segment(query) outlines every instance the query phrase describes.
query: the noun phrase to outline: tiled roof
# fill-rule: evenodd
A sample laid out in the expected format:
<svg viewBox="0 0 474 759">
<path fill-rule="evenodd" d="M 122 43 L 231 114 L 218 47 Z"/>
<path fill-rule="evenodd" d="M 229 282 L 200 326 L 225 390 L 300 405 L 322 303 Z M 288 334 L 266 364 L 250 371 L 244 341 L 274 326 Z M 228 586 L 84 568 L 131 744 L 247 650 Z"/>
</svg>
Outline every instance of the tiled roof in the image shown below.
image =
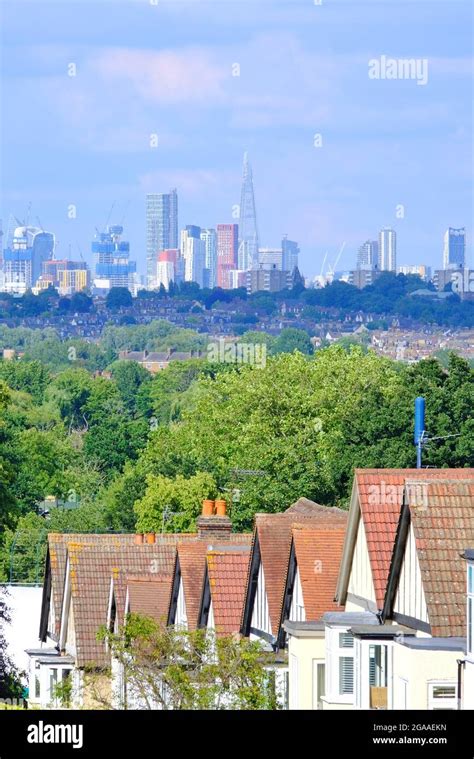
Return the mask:
<svg viewBox="0 0 474 759">
<path fill-rule="evenodd" d="M 98 629 L 106 623 L 110 589 L 111 577 L 114 582 L 118 620 L 121 623 L 125 603 L 126 581 L 127 574 L 141 572 L 158 574 L 162 571 L 166 574 L 173 572 L 177 540 L 185 540 L 190 536 L 165 534 L 157 536 L 155 544 L 135 545 L 134 535 L 128 536 L 132 540 L 125 540 L 123 535 L 109 535 L 95 536 L 103 539 L 88 543 L 76 541 L 66 543 L 70 561 L 70 573 L 76 642 L 77 662 L 79 667 L 88 664 L 103 665 L 108 661 L 104 646 L 96 638 Z"/>
<path fill-rule="evenodd" d="M 173 575 L 172 571 L 165 574 L 160 575 L 152 574 L 133 574 L 127 575 L 127 582 L 129 607 L 130 613 L 140 614 L 152 618 L 157 622 L 166 624 L 168 615 L 171 594 Z"/>
<path fill-rule="evenodd" d="M 255 518 L 255 534 L 254 541 L 258 538 L 261 560 L 263 567 L 269 612 L 273 635 L 277 635 L 280 627 L 291 545 L 293 525 L 298 524 L 309 527 L 323 526 L 328 529 L 345 527 L 347 520 L 347 512 L 337 508 L 323 506 L 304 499 L 303 509 L 291 507 L 288 511 L 275 514 L 257 514 Z"/>
<path fill-rule="evenodd" d="M 293 527 L 293 538 L 305 609 L 305 616 L 307 621 L 319 621 L 325 612 L 344 610 L 334 600 L 337 581 L 345 534 L 345 527 L 328 529 L 320 528 L 303 527 L 299 526 Z"/>
<path fill-rule="evenodd" d="M 466 593 L 465 564 L 461 557 L 464 547 L 474 543 L 474 478 L 471 473 L 471 480 L 467 477 L 461 481 L 452 479 L 441 480 L 437 482 L 429 481 L 423 499 L 417 499 L 415 490 L 413 497 L 409 496 L 410 513 L 432 635 L 436 637 L 461 637 L 466 635 Z"/>
<path fill-rule="evenodd" d="M 201 539 L 195 539 L 178 544 L 178 554 L 185 600 L 188 630 L 193 630 L 197 628 L 202 594 L 206 563 L 206 554 L 211 547 L 209 541 Z M 252 538 L 252 533 L 231 533 L 229 541 L 225 541 L 225 545 L 250 545 Z M 222 541 L 218 545 L 214 544 L 214 548 L 218 548 Z"/>
<path fill-rule="evenodd" d="M 206 541 L 198 540 L 182 543 L 178 543 L 178 554 L 186 608 L 187 624 L 189 630 L 196 630 L 198 623 L 198 619 L 206 564 L 205 559 L 208 548 Z"/>
<path fill-rule="evenodd" d="M 134 534 L 101 534 L 89 533 L 85 534 L 63 533 L 48 533 L 48 547 L 49 551 L 52 591 L 52 595 L 55 614 L 53 634 L 59 635 L 60 629 L 60 621 L 63 598 L 67 547 L 68 542 L 87 544 L 103 543 L 110 540 L 114 545 L 121 544 L 134 544 Z"/>
<path fill-rule="evenodd" d="M 217 635 L 229 635 L 240 632 L 241 620 L 243 612 L 250 554 L 250 547 L 241 546 L 227 547 L 210 551 L 206 555 L 210 592 L 214 618 L 214 627 Z"/>
<path fill-rule="evenodd" d="M 403 492 L 406 479 L 433 479 L 446 478 L 463 479 L 474 474 L 474 469 L 355 469 L 355 480 L 366 536 L 369 556 L 373 579 L 377 606 L 382 609 L 398 521 L 403 498 Z"/>
</svg>

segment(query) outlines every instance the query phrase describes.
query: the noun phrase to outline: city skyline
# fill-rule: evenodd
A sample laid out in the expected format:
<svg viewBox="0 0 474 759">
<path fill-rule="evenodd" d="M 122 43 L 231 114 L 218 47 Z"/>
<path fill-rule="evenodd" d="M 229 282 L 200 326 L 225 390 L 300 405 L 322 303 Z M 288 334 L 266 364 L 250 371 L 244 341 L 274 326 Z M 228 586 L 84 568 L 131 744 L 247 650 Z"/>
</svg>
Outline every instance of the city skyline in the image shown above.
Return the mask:
<svg viewBox="0 0 474 759">
<path fill-rule="evenodd" d="M 443 234 L 448 227 L 467 227 L 467 263 L 472 262 L 471 97 L 471 4 L 464 2 L 434 4 L 427 20 L 423 3 L 362 3 L 353 8 L 339 1 L 322 4 L 270 2 L 211 4 L 122 2 L 109 14 L 107 3 L 89 2 L 86 23 L 79 4 L 37 3 L 4 3 L 3 42 L 7 50 L 2 81 L 3 112 L 21 113 L 20 105 L 27 101 L 36 119 L 5 119 L 3 134 L 2 217 L 5 228 L 10 212 L 22 217 L 29 201 L 45 226 L 56 233 L 59 258 L 80 250 L 87 256 L 93 227 L 103 228 L 111 202 L 117 203 L 113 223 L 124 223 L 140 271 L 144 271 L 146 250 L 145 195 L 178 189 L 182 226 L 192 221 L 205 229 L 239 220 L 232 214 L 240 199 L 242 154 L 248 149 L 253 168 L 261 247 L 275 247 L 285 234 L 299 243 L 301 268 L 308 275 L 318 274 L 326 249 L 335 254 L 345 240 L 341 268 L 351 268 L 362 241 L 373 238 L 384 225 L 397 231 L 399 265 L 422 262 L 433 267 L 442 266 Z M 427 62 L 427 81 L 375 81 L 369 74 L 369 62 L 390 54 L 401 58 L 415 56 Z M 40 46 L 32 31 L 40 24 L 44 31 Z M 22 9 L 27 8 L 31 23 L 24 29 Z"/>
</svg>

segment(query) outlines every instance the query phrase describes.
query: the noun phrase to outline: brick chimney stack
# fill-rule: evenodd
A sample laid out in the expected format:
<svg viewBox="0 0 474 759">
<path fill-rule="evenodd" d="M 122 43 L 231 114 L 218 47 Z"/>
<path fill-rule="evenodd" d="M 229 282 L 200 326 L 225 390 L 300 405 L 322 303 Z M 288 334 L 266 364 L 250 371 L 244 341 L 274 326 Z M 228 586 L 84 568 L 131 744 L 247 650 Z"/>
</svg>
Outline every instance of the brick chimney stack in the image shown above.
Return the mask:
<svg viewBox="0 0 474 759">
<path fill-rule="evenodd" d="M 223 499 L 215 501 L 207 499 L 203 501 L 202 512 L 197 521 L 198 537 L 205 540 L 220 541 L 230 539 L 232 527 L 232 523 L 226 512 L 226 503 Z"/>
</svg>

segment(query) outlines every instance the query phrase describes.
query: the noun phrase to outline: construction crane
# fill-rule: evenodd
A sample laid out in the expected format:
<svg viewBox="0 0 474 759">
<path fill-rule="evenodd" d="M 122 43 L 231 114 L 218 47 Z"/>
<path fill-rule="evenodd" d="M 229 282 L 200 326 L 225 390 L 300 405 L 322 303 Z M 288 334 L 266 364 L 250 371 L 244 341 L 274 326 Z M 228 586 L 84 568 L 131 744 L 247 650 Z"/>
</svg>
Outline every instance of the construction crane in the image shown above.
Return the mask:
<svg viewBox="0 0 474 759">
<path fill-rule="evenodd" d="M 107 230 L 112 213 L 115 206 L 115 199 L 113 202 L 106 220 L 105 226 L 105 230 Z"/>
<path fill-rule="evenodd" d="M 344 241 L 339 251 L 333 264 L 329 264 L 328 271 L 326 275 L 326 280 L 331 283 L 334 279 L 336 268 L 338 264 L 344 250 L 346 244 Z"/>
</svg>

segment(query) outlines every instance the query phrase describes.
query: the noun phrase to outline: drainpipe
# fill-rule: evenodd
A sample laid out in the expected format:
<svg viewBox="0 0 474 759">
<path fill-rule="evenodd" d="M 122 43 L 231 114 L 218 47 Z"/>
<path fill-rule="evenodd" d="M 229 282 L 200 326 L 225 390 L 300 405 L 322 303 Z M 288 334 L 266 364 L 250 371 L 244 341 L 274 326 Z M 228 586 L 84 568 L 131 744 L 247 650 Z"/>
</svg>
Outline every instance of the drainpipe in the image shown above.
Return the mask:
<svg viewBox="0 0 474 759">
<path fill-rule="evenodd" d="M 458 659 L 457 662 L 458 667 L 457 690 L 457 706 L 458 710 L 461 710 L 462 706 L 462 672 L 465 666 L 465 659 Z"/>
</svg>

